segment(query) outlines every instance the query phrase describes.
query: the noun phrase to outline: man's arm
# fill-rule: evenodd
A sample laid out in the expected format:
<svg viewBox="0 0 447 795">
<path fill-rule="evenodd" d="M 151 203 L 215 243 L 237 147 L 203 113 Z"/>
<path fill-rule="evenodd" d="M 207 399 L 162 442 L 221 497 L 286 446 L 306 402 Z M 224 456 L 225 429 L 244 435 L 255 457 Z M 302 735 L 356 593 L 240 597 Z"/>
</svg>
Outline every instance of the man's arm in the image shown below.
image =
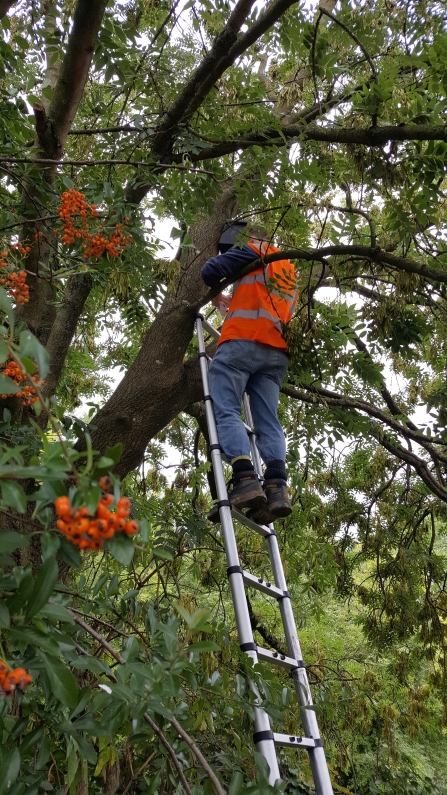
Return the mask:
<svg viewBox="0 0 447 795">
<path fill-rule="evenodd" d="M 201 270 L 201 276 L 206 285 L 212 288 L 218 287 L 220 283 L 239 271 L 246 265 L 257 259 L 259 255 L 252 249 L 245 244 L 241 249 L 237 248 L 231 248 L 228 252 L 215 256 L 207 261 Z"/>
</svg>

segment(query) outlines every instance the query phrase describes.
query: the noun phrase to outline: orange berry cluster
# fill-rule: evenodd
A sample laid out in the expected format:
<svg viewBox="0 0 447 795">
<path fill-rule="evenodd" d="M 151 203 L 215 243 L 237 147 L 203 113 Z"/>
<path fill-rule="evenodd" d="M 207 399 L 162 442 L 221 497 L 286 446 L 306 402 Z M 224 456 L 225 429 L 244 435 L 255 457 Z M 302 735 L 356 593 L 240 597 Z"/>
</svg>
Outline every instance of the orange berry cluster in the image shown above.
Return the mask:
<svg viewBox="0 0 447 795">
<path fill-rule="evenodd" d="M 0 687 L 5 694 L 12 694 L 17 687 L 23 688 L 32 682 L 32 677 L 25 669 L 20 667 L 10 670 L 8 666 L 4 661 L 0 661 Z"/>
<path fill-rule="evenodd" d="M 89 217 L 99 217 L 96 204 L 89 205 L 85 200 L 85 194 L 71 188 L 61 194 L 61 203 L 58 216 L 63 220 L 64 230 L 61 238 L 64 245 L 72 245 L 76 239 L 80 241 L 84 259 L 94 257 L 99 258 L 106 253 L 111 257 L 118 257 L 131 241 L 130 236 L 124 236 L 121 224 L 115 224 L 115 230 L 109 238 L 101 231 L 92 234 L 88 231 Z M 78 224 L 74 221 L 78 215 L 81 220 Z M 102 225 L 98 228 L 102 231 Z"/>
<path fill-rule="evenodd" d="M 113 495 L 104 493 L 98 504 L 95 514 L 91 516 L 85 506 L 79 509 L 71 507 L 69 498 L 65 496 L 60 497 L 55 500 L 55 509 L 58 516 L 57 526 L 70 542 L 82 549 L 100 550 L 103 546 L 103 540 L 111 538 L 118 532 L 122 531 L 129 536 L 135 535 L 138 531 L 138 523 L 132 520 L 127 521 L 130 511 L 130 500 L 125 497 L 118 499 L 116 512 L 112 512 L 109 508 L 113 501 Z"/>
<path fill-rule="evenodd" d="M 26 407 L 31 405 L 38 400 L 36 390 L 32 385 L 25 383 L 26 377 L 17 362 L 14 361 L 9 354 L 9 360 L 1 371 L 2 375 L 9 377 L 19 386 L 21 386 L 21 390 L 15 393 L 15 397 L 22 398 L 22 405 Z M 38 387 L 46 382 L 39 379 L 37 370 L 31 379 Z M 9 396 L 5 394 L 0 396 L 2 400 L 6 399 Z"/>
<path fill-rule="evenodd" d="M 0 279 L 0 285 L 4 285 L 14 300 L 19 304 L 23 304 L 29 300 L 29 287 L 26 283 L 26 271 L 11 271 Z M 4 251 L 0 253 L 0 268 L 7 268 L 8 266 L 6 259 L 8 252 Z M 29 247 L 25 247 L 19 243 L 15 245 L 11 248 L 17 248 L 22 255 L 26 255 L 29 251 Z"/>
</svg>

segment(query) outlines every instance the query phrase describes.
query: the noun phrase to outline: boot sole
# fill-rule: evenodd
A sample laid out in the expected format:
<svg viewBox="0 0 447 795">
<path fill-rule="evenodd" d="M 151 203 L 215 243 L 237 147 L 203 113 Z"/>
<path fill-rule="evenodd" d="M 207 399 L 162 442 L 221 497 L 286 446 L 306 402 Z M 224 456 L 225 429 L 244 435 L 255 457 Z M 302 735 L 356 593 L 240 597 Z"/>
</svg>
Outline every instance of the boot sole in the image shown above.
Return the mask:
<svg viewBox="0 0 447 795">
<path fill-rule="evenodd" d="M 256 493 L 242 495 L 238 495 L 233 499 L 229 495 L 229 500 L 232 506 L 237 509 L 246 508 L 253 509 L 260 508 L 266 504 L 266 498 L 264 493 L 254 492 Z"/>
<path fill-rule="evenodd" d="M 280 505 L 274 506 L 268 505 L 269 510 L 274 517 L 283 518 L 289 516 L 292 512 L 292 507 L 289 505 Z"/>
</svg>

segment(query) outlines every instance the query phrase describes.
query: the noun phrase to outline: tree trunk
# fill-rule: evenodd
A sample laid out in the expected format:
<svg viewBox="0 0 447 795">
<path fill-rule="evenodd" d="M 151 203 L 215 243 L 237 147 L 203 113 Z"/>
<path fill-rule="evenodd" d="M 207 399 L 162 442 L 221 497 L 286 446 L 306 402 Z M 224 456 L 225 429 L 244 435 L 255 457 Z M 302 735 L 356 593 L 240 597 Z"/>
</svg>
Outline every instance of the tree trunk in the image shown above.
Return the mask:
<svg viewBox="0 0 447 795">
<path fill-rule="evenodd" d="M 197 225 L 191 234 L 198 251 L 189 251 L 181 260 L 181 269 L 175 292 L 168 296 L 147 334 L 136 358 L 114 393 L 92 420 L 92 440 L 94 449 L 102 452 L 109 446 L 122 442 L 123 452 L 115 471 L 122 477 L 141 463 L 148 442 L 174 418 L 186 406 L 200 399 L 202 393 L 199 368 L 197 359 L 184 363 L 184 356 L 193 334 L 195 314 L 207 290 L 200 276 L 200 270 L 206 260 L 215 255 L 223 224 L 237 210 L 234 192 L 231 185 L 216 203 L 213 215 Z"/>
</svg>

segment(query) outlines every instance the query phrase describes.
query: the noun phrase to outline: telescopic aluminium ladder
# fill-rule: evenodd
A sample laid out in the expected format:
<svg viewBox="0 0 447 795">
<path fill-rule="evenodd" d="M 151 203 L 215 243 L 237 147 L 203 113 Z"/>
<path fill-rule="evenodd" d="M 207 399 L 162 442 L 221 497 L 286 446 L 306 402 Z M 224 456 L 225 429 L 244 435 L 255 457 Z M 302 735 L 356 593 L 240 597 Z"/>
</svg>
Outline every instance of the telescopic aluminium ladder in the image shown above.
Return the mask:
<svg viewBox="0 0 447 795">
<path fill-rule="evenodd" d="M 305 665 L 303 661 L 289 594 L 287 587 L 276 535 L 273 525 L 265 526 L 258 525 L 239 511 L 231 507 L 228 498 L 212 402 L 209 392 L 208 379 L 208 357 L 205 350 L 204 330 L 217 340 L 221 334 L 198 313 L 196 320 L 200 363 L 212 462 L 217 494 L 220 520 L 228 567 L 227 572 L 230 584 L 241 650 L 251 658 L 254 665 L 261 661 L 274 664 L 291 671 L 300 705 L 301 718 L 305 736 L 293 736 L 272 731 L 267 713 L 262 709 L 260 697 L 255 684 L 250 681 L 250 687 L 256 695 L 258 703 L 255 707 L 254 730 L 253 738 L 257 750 L 266 760 L 270 767 L 270 784 L 281 778 L 275 746 L 285 746 L 305 749 L 308 753 L 317 795 L 334 795 L 315 712 L 312 708 L 312 700 Z M 259 647 L 254 640 L 245 592 L 245 585 L 255 589 L 277 600 L 285 634 L 290 657 Z M 264 537 L 267 543 L 269 557 L 273 573 L 274 585 L 243 570 L 240 564 L 234 528 L 233 519 Z M 255 435 L 248 397 L 244 394 L 243 403 L 246 427 L 249 438 L 253 463 L 257 474 L 261 477 L 261 462 L 255 442 Z"/>
</svg>

